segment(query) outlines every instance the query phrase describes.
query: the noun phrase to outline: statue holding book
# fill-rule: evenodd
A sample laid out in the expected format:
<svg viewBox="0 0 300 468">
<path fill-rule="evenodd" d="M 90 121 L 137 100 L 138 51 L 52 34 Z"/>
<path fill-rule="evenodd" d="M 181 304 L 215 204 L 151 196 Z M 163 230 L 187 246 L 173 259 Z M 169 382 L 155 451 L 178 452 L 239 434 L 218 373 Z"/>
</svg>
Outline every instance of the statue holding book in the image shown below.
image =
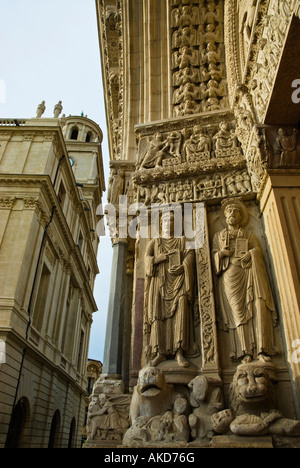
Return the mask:
<svg viewBox="0 0 300 468">
<path fill-rule="evenodd" d="M 186 248 L 186 240 L 182 237 L 178 238 L 174 237 L 174 214 L 167 212 L 162 215 L 161 226 L 161 237 L 150 240 L 147 247 L 145 260 L 146 274 L 144 313 L 144 332 L 147 342 L 145 352 L 151 366 L 155 367 L 169 356 L 175 358 L 180 367 L 188 367 L 189 363 L 185 356 L 191 345 L 191 333 L 192 317 L 191 313 L 194 288 L 194 251 Z"/>
<path fill-rule="evenodd" d="M 219 305 L 221 318 L 220 325 L 223 330 L 229 331 L 231 350 L 231 359 L 236 360 L 243 359 L 243 362 L 249 362 L 255 358 L 270 360 L 270 356 L 276 354 L 273 328 L 276 324 L 277 318 L 270 285 L 259 243 L 254 233 L 245 228 L 248 219 L 248 215 L 245 205 L 238 199 L 229 199 L 222 203 L 222 214 L 225 220 L 227 227 L 214 235 L 213 241 L 212 256 L 216 274 L 218 278 Z"/>
</svg>

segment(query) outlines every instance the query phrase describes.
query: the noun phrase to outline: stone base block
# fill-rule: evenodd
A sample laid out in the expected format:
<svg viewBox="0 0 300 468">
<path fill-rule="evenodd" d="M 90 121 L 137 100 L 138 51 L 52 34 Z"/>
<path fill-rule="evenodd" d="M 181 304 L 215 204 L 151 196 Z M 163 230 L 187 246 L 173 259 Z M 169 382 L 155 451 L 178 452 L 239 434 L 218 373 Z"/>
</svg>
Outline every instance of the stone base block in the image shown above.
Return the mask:
<svg viewBox="0 0 300 468">
<path fill-rule="evenodd" d="M 211 444 L 211 448 L 274 448 L 273 442 L 271 436 L 257 437 L 246 437 L 231 435 L 223 435 L 221 436 L 216 436 L 212 438 Z"/>
</svg>

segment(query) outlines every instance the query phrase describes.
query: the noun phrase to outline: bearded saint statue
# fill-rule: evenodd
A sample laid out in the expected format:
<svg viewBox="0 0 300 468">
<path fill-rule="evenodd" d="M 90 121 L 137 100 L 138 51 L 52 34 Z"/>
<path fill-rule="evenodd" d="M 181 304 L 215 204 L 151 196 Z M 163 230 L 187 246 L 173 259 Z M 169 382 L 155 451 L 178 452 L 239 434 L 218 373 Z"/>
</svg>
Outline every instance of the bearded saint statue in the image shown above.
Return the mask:
<svg viewBox="0 0 300 468">
<path fill-rule="evenodd" d="M 221 318 L 221 329 L 229 331 L 231 347 L 231 359 L 236 360 L 243 359 L 243 362 L 250 362 L 254 357 L 266 361 L 276 354 L 276 347 L 274 341 L 274 327 L 277 321 L 277 316 L 268 277 L 259 243 L 254 233 L 244 228 L 248 219 L 248 214 L 245 206 L 240 200 L 230 199 L 222 204 L 222 213 L 227 225 L 225 229 L 215 234 L 213 239 L 212 256 L 216 274 L 218 278 L 218 284 Z"/>
<path fill-rule="evenodd" d="M 145 261 L 146 271 L 145 300 L 144 307 L 145 313 L 144 317 L 145 333 L 147 339 L 146 354 L 150 361 L 150 366 L 156 366 L 170 356 L 175 358 L 180 367 L 188 367 L 189 363 L 184 355 L 189 350 L 191 342 L 192 312 L 192 304 L 194 288 L 194 267 L 195 259 L 193 250 L 186 249 L 186 239 L 182 237 L 178 238 L 174 237 L 174 213 L 166 213 L 162 215 L 161 226 L 162 231 L 161 237 L 152 239 L 147 246 Z"/>
</svg>

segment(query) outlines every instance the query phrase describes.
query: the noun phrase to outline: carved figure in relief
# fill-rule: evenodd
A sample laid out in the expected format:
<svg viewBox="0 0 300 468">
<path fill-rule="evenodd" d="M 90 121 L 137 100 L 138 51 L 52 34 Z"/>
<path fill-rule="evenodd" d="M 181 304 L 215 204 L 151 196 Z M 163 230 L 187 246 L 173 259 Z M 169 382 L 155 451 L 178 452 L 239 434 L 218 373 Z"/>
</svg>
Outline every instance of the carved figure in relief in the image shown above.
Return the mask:
<svg viewBox="0 0 300 468">
<path fill-rule="evenodd" d="M 173 85 L 176 86 L 183 86 L 188 83 L 199 83 L 199 70 L 196 68 L 185 67 L 187 68 L 181 69 L 178 72 L 174 73 L 173 80 Z"/>
<path fill-rule="evenodd" d="M 89 407 L 87 426 L 87 441 L 104 440 L 119 440 L 121 441 L 125 432 L 129 426 L 129 404 L 131 398 L 127 395 L 111 395 L 102 394 L 93 396 L 93 397 Z"/>
<path fill-rule="evenodd" d="M 202 180 L 198 186 L 200 190 L 200 197 L 206 199 L 214 198 L 218 196 L 219 196 L 219 190 L 218 190 L 221 185 L 221 179 L 219 178 L 217 179 L 213 176 L 207 176 L 206 179 Z"/>
<path fill-rule="evenodd" d="M 217 82 L 221 81 L 225 76 L 224 69 L 223 65 L 217 65 L 214 63 L 210 63 L 208 66 L 208 70 L 204 80 L 207 81 L 211 80 L 215 80 Z"/>
<path fill-rule="evenodd" d="M 244 228 L 247 221 L 247 210 L 243 203 L 236 199 L 227 199 L 222 206 L 222 214 L 225 219 L 227 227 L 214 235 L 212 253 L 214 266 L 218 281 L 219 300 L 221 317 L 221 329 L 229 331 L 232 360 L 244 359 L 244 361 L 250 361 L 256 356 L 263 360 L 267 360 L 277 352 L 274 340 L 274 332 L 273 328 L 277 322 L 277 316 L 267 273 L 259 244 L 254 233 Z"/>
<path fill-rule="evenodd" d="M 140 202 L 144 201 L 143 202 L 147 207 L 151 202 L 151 189 L 148 187 L 140 187 L 139 193 L 139 197 L 138 201 Z"/>
<path fill-rule="evenodd" d="M 222 107 L 223 107 L 222 101 L 218 101 L 220 100 L 217 98 L 207 98 L 203 103 L 203 111 L 211 111 L 218 110 Z"/>
<path fill-rule="evenodd" d="M 177 68 L 177 67 L 181 69 L 189 67 L 197 67 L 199 64 L 199 54 L 197 50 L 187 46 L 186 46 L 179 48 L 179 50 L 173 53 L 173 68 Z"/>
<path fill-rule="evenodd" d="M 235 183 L 237 190 L 241 193 L 246 193 L 249 191 L 247 187 L 245 185 L 245 181 L 247 184 L 247 181 L 245 179 L 243 174 L 237 174 L 235 177 Z"/>
<path fill-rule="evenodd" d="M 108 202 L 116 205 L 117 204 L 119 203 L 119 195 L 123 195 L 125 182 L 125 174 L 123 170 L 120 170 L 112 169 L 109 184 L 109 188 L 107 196 Z"/>
<path fill-rule="evenodd" d="M 145 260 L 146 275 L 144 313 L 145 334 L 147 342 L 145 353 L 152 366 L 156 366 L 170 356 L 174 356 L 180 367 L 186 367 L 190 364 L 183 355 L 189 351 L 191 339 L 190 335 L 191 313 L 191 305 L 193 300 L 194 280 L 194 251 L 186 249 L 185 238 L 174 238 L 174 213 L 163 213 L 161 221 L 162 230 L 161 237 L 152 239 L 147 246 Z"/>
<path fill-rule="evenodd" d="M 183 201 L 184 193 L 184 188 L 182 182 L 179 181 L 177 184 L 176 191 L 176 202 L 180 202 Z"/>
<path fill-rule="evenodd" d="M 237 195 L 238 193 L 237 188 L 235 183 L 235 179 L 232 175 L 228 175 L 230 176 L 226 177 L 225 182 L 227 190 L 227 193 L 230 195 Z"/>
<path fill-rule="evenodd" d="M 202 9 L 202 22 L 210 24 L 218 23 L 222 22 L 222 8 L 219 6 L 217 6 L 215 0 L 212 0 L 208 2 L 207 1 L 206 8 L 204 6 Z"/>
<path fill-rule="evenodd" d="M 297 138 L 298 130 L 293 128 L 292 135 L 288 135 L 286 131 L 282 127 L 278 131 L 278 138 L 277 140 L 279 149 L 281 153 L 280 161 L 280 165 L 284 167 L 288 166 L 292 166 L 294 167 L 299 165 L 300 158 L 298 158 L 297 149 Z"/>
<path fill-rule="evenodd" d="M 189 27 L 184 27 L 177 30 L 173 33 L 172 40 L 172 45 L 173 49 L 176 49 L 185 46 L 196 46 L 198 41 L 197 40 L 197 30 L 193 28 Z"/>
<path fill-rule="evenodd" d="M 221 62 L 222 61 L 221 52 L 221 47 L 216 45 L 215 42 L 208 42 L 207 46 L 206 44 L 206 49 L 203 49 L 201 56 L 202 63 L 205 64 L 205 63 L 210 64 L 216 64 Z"/>
<path fill-rule="evenodd" d="M 211 79 L 212 80 L 209 80 L 207 84 L 207 88 L 204 94 L 204 98 L 216 98 L 224 96 L 224 92 L 225 93 L 223 84 Z"/>
<path fill-rule="evenodd" d="M 187 158 L 194 156 L 201 156 L 201 154 L 207 152 L 211 153 L 211 138 L 206 134 L 204 130 L 200 125 L 193 126 L 193 132 L 189 139 L 188 139 L 184 145 L 184 150 L 186 154 Z"/>
<path fill-rule="evenodd" d="M 196 102 L 189 96 L 179 105 L 174 107 L 174 116 L 180 116 L 189 114 L 193 114 L 200 113 L 201 111 L 201 105 Z"/>
<path fill-rule="evenodd" d="M 170 133 L 165 137 L 160 133 L 156 133 L 152 139 L 148 143 L 147 149 L 141 159 L 140 169 L 148 169 L 162 166 L 163 163 L 172 164 L 172 159 L 174 159 L 174 163 L 181 162 L 181 146 L 182 136 L 180 132 L 175 131 Z"/>
<path fill-rule="evenodd" d="M 204 376 L 198 376 L 189 383 L 189 387 L 191 390 L 190 402 L 193 412 L 189 417 L 189 423 L 191 430 L 191 437 L 194 439 L 198 439 L 213 438 L 212 415 L 219 412 L 224 406 L 222 395 L 221 382 L 220 380 L 215 379 Z"/>
<path fill-rule="evenodd" d="M 241 105 L 235 109 L 236 125 L 236 134 L 244 147 L 246 148 L 247 146 L 248 141 L 251 134 L 251 130 L 253 127 L 253 119 L 251 113 L 246 107 L 245 105 Z M 246 91 L 248 94 L 248 89 Z"/>
<path fill-rule="evenodd" d="M 181 158 L 181 152 L 180 154 L 181 149 L 181 145 L 182 137 L 181 133 L 175 131 L 168 134 L 167 139 L 169 152 L 171 156 L 177 158 Z"/>
<path fill-rule="evenodd" d="M 244 0 L 238 4 L 239 12 L 239 25 L 241 36 L 242 34 L 245 59 L 248 53 L 250 45 L 250 41 L 256 12 L 257 0 Z"/>
<path fill-rule="evenodd" d="M 238 145 L 237 138 L 233 130 L 232 131 L 228 122 L 222 121 L 219 126 L 219 131 L 214 137 L 215 143 L 215 147 L 217 151 L 224 151 L 226 152 L 231 149 L 236 148 L 237 148 Z"/>
<path fill-rule="evenodd" d="M 207 43 L 205 44 L 212 43 L 222 43 L 223 41 L 223 26 L 220 24 L 217 25 L 213 23 L 209 23 L 211 24 L 207 24 L 204 28 L 202 28 L 201 38 L 201 42 L 202 44 Z"/>
<path fill-rule="evenodd" d="M 174 97 L 173 100 L 174 104 L 181 103 L 179 102 L 185 101 L 188 99 L 198 100 L 200 96 L 199 95 L 199 89 L 195 84 L 191 83 L 186 83 L 185 85 L 181 85 L 174 93 Z"/>
<path fill-rule="evenodd" d="M 185 27 L 199 24 L 199 10 L 196 6 L 192 7 L 187 5 L 174 9 L 172 12 L 172 19 L 171 23 L 172 27 Z"/>
<path fill-rule="evenodd" d="M 140 168 L 152 168 L 160 165 L 162 159 L 165 151 L 168 148 L 169 144 L 164 138 L 161 133 L 157 132 L 154 136 L 149 142 L 148 147 L 146 153 L 143 158 L 141 163 Z"/>
</svg>

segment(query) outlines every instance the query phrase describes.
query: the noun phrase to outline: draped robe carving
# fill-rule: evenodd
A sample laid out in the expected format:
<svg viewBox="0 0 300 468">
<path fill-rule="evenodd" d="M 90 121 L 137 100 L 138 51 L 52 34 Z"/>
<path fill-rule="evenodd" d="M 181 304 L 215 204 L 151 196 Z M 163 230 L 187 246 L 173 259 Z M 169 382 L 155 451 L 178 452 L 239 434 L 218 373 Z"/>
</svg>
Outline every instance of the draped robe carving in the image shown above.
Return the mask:
<svg viewBox="0 0 300 468">
<path fill-rule="evenodd" d="M 156 356 L 163 355 L 164 357 L 176 355 L 178 351 L 185 352 L 189 351 L 192 324 L 191 313 L 191 304 L 193 296 L 194 282 L 194 251 L 185 249 L 185 238 L 161 238 L 150 240 L 147 248 L 145 261 L 146 265 L 145 310 L 145 332 L 148 336 L 147 355 L 152 358 Z M 169 254 L 175 251 L 179 252 L 181 265 L 179 265 L 176 273 L 172 273 L 170 267 L 170 259 Z M 166 261 L 156 262 L 161 256 L 167 256 Z"/>
<path fill-rule="evenodd" d="M 246 356 L 252 357 L 256 354 L 262 357 L 276 354 L 273 327 L 276 322 L 276 314 L 271 289 L 260 247 L 255 234 L 248 230 L 240 227 L 236 229 L 227 228 L 215 234 L 213 241 L 212 255 L 216 273 L 219 277 L 218 282 L 219 297 L 221 313 L 221 327 L 230 332 L 231 352 L 232 359 L 239 359 Z M 239 256 L 237 250 L 237 244 L 239 240 L 247 246 L 244 255 Z M 231 252 L 229 256 L 223 256 L 224 248 Z"/>
</svg>

